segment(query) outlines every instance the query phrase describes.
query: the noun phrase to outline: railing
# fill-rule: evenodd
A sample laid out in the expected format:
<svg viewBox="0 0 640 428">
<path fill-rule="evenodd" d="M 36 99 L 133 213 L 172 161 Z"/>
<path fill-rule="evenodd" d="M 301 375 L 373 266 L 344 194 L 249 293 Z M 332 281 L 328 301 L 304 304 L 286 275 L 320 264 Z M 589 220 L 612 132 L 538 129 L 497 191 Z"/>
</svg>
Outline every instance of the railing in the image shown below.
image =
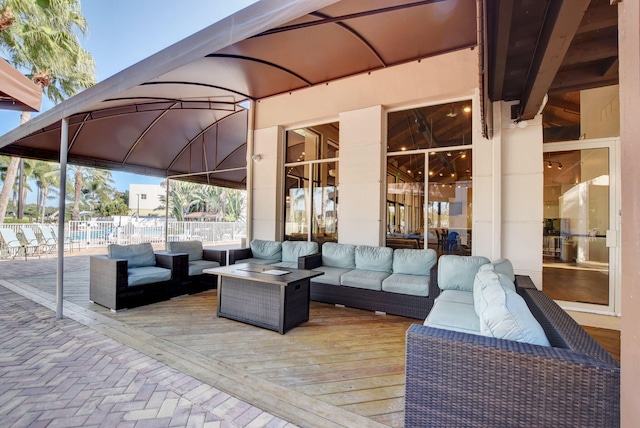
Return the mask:
<svg viewBox="0 0 640 428">
<path fill-rule="evenodd" d="M 67 248 L 71 245 L 76 248 L 88 248 L 105 247 L 113 242 L 122 245 L 146 242 L 154 244 L 160 244 L 165 242 L 165 235 L 169 241 L 201 240 L 204 245 L 234 243 L 240 242 L 246 235 L 246 223 L 234 222 L 216 222 L 194 221 L 182 222 L 170 221 L 167 226 L 162 220 L 148 220 L 144 219 L 121 225 L 116 224 L 112 221 L 71 221 L 65 224 L 65 235 Z M 20 239 L 24 239 L 22 231 L 23 227 L 32 229 L 38 237 L 42 237 L 40 227 L 46 227 L 52 229 L 57 236 L 58 224 L 11 224 L 0 224 L 0 228 L 8 228 L 14 230 Z M 1 250 L 4 242 L 0 242 Z"/>
</svg>

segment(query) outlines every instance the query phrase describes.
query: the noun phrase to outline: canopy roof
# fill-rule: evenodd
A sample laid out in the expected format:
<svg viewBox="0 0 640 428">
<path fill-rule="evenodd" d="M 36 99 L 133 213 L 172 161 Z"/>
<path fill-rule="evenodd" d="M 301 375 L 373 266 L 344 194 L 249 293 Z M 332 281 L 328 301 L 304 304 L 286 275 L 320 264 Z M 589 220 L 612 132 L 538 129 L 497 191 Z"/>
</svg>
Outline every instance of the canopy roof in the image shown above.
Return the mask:
<svg viewBox="0 0 640 428">
<path fill-rule="evenodd" d="M 518 120 L 531 118 L 538 112 L 546 94 L 609 85 L 617 82 L 617 9 L 606 0 L 539 1 L 457 0 L 263 0 L 181 41 L 73 97 L 0 138 L 0 153 L 58 161 L 61 118 L 69 118 L 69 162 L 164 177 L 198 174 L 188 179 L 237 188 L 246 186 L 247 132 L 248 112 L 238 103 L 253 101 L 400 64 L 479 45 L 479 67 L 483 123 L 492 124 L 490 101 L 521 101 L 512 118 Z M 568 106 L 568 99 L 553 98 L 554 105 Z"/>
<path fill-rule="evenodd" d="M 0 58 L 0 109 L 36 112 L 40 110 L 41 105 L 42 91 L 40 87 L 34 83 L 13 67 L 6 61 Z"/>
<path fill-rule="evenodd" d="M 370 0 L 366 1 L 342 0 L 263 0 L 191 36 L 73 97 L 0 138 L 0 152 L 39 159 L 58 160 L 61 118 L 69 118 L 68 162 L 166 177 L 209 172 L 189 178 L 230 187 L 245 187 L 248 111 L 238 105 L 241 101 L 256 100 L 324 83 L 333 80 L 473 46 L 477 43 L 475 3 L 467 0 Z"/>
</svg>

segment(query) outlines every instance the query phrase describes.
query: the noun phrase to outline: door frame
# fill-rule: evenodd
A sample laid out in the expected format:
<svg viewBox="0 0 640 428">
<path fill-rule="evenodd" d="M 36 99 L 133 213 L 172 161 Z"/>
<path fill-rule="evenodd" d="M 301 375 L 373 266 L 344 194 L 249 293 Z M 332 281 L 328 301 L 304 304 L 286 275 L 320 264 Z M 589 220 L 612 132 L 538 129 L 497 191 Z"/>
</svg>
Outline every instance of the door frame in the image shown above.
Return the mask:
<svg viewBox="0 0 640 428">
<path fill-rule="evenodd" d="M 556 301 L 563 309 L 581 312 L 620 316 L 621 297 L 620 268 L 622 223 L 621 222 L 620 165 L 620 137 L 614 137 L 586 140 L 582 140 L 543 144 L 543 153 L 604 148 L 609 148 L 609 230 L 607 238 L 607 246 L 609 250 L 609 302 L 608 306 L 566 301 Z"/>
</svg>

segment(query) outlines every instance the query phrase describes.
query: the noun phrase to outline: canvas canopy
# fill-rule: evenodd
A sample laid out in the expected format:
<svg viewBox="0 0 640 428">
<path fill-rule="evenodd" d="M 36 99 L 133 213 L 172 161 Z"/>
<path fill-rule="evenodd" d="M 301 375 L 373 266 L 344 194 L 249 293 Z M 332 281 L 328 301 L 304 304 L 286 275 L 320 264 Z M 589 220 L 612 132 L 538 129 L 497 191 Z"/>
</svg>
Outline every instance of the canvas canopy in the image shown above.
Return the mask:
<svg viewBox="0 0 640 428">
<path fill-rule="evenodd" d="M 40 110 L 41 105 L 42 91 L 40 87 L 34 83 L 13 67 L 6 61 L 0 58 L 0 109 L 11 110 L 35 112 Z"/>
</svg>

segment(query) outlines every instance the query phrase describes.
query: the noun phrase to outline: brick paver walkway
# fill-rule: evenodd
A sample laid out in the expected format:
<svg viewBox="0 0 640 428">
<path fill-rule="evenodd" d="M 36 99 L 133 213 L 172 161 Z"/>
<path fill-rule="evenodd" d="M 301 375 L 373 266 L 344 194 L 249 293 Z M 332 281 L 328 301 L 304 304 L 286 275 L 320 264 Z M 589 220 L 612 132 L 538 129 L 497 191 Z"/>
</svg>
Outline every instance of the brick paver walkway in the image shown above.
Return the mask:
<svg viewBox="0 0 640 428">
<path fill-rule="evenodd" d="M 126 346 L 71 319 L 56 320 L 52 311 L 0 286 L 0 426 L 5 427 L 198 427 L 293 427 L 289 423 L 201 382 Z"/>
</svg>

